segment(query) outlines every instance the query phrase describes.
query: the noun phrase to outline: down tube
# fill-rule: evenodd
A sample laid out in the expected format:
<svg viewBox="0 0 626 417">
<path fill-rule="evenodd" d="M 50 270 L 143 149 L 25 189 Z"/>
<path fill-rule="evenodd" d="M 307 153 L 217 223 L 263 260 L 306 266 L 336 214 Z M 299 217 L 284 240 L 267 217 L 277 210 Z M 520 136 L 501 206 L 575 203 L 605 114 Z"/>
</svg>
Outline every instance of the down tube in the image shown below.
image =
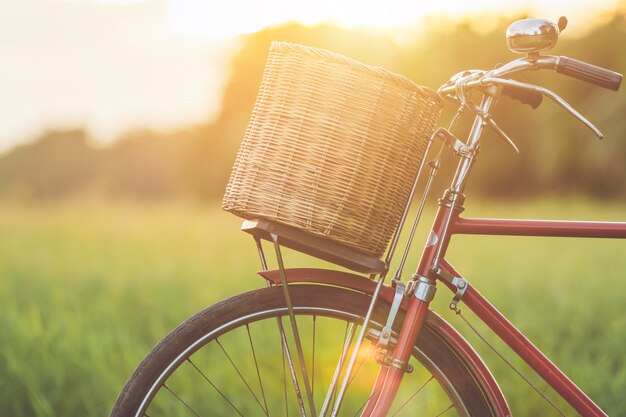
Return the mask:
<svg viewBox="0 0 626 417">
<path fill-rule="evenodd" d="M 579 413 L 584 416 L 604 417 L 608 416 L 554 364 L 517 329 L 485 298 L 474 288 L 470 284 L 463 297 L 463 302 L 495 333 L 530 366 L 557 392 Z M 443 269 L 455 276 L 461 276 L 445 259 L 439 262 Z"/>
</svg>

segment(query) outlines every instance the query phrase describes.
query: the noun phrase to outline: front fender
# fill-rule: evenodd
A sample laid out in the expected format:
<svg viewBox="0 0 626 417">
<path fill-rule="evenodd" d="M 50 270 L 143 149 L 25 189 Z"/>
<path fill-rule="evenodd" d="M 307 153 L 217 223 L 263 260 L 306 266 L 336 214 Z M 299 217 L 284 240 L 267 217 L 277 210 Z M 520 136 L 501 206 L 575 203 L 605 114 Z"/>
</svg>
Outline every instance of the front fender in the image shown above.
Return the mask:
<svg viewBox="0 0 626 417">
<path fill-rule="evenodd" d="M 475 373 L 481 376 L 481 383 L 485 391 L 500 408 L 496 411 L 498 415 L 505 417 L 512 415 L 500 388 L 489 369 L 464 337 L 442 318 L 430 310 L 426 320 L 429 325 L 438 330 L 447 337 L 457 350 L 459 354 L 467 358 Z M 294 268 L 285 270 L 287 284 L 304 284 L 308 283 L 315 284 L 331 285 L 372 295 L 377 284 L 374 280 L 358 275 L 347 272 L 331 270 L 310 268 Z M 271 283 L 276 285 L 281 284 L 280 270 L 259 271 L 261 276 Z M 388 286 L 382 286 L 379 297 L 389 303 L 393 301 L 395 290 Z M 401 308 L 405 310 L 408 304 L 405 298 L 402 303 Z"/>
</svg>

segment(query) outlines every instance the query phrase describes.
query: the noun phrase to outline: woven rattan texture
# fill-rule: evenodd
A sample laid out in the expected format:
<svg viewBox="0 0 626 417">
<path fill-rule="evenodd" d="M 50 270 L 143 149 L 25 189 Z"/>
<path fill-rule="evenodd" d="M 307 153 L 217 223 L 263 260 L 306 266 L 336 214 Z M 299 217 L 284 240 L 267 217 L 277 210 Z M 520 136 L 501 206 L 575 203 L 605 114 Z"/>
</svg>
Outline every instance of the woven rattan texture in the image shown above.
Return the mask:
<svg viewBox="0 0 626 417">
<path fill-rule="evenodd" d="M 262 82 L 245 137 L 237 156 L 223 202 L 223 208 L 245 218 L 267 218 L 350 246 L 366 254 L 381 257 L 397 225 L 407 202 L 410 190 L 441 107 L 441 99 L 431 90 L 417 85 L 406 78 L 377 67 L 368 66 L 337 54 L 314 48 L 274 41 L 271 47 Z"/>
</svg>

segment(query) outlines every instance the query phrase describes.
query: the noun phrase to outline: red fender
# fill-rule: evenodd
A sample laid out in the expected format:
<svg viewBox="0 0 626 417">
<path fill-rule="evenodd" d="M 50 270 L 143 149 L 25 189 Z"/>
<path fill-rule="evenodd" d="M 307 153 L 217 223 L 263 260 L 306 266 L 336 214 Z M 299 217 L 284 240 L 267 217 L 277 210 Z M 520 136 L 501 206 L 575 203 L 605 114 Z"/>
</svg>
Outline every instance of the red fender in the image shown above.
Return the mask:
<svg viewBox="0 0 626 417">
<path fill-rule="evenodd" d="M 468 358 L 470 365 L 476 373 L 481 376 L 481 383 L 487 395 L 491 397 L 492 402 L 498 406 L 497 415 L 504 417 L 509 417 L 511 413 L 501 390 L 490 371 L 479 356 L 464 338 L 454 328 L 438 315 L 431 311 L 426 318 L 429 325 L 446 335 L 455 346 L 459 353 Z M 377 283 L 368 278 L 350 273 L 340 271 L 310 268 L 294 268 L 285 270 L 287 283 L 310 283 L 330 285 L 357 291 L 372 295 Z M 280 270 L 260 271 L 260 275 L 273 284 L 281 284 Z M 395 293 L 394 289 L 384 285 L 380 292 L 380 298 L 391 304 Z M 406 309 L 408 303 L 404 299 L 400 308 Z"/>
</svg>

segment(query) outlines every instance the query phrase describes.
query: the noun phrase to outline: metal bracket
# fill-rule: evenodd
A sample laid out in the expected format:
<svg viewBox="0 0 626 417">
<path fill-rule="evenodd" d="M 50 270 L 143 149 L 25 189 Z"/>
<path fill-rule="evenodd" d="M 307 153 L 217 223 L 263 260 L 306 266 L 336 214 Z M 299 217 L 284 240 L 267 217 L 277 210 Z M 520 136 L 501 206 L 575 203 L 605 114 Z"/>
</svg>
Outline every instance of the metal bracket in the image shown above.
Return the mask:
<svg viewBox="0 0 626 417">
<path fill-rule="evenodd" d="M 365 337 L 369 339 L 372 343 L 378 343 L 378 341 L 381 337 L 382 333 L 382 331 L 371 328 L 369 328 L 367 333 Z M 390 349 L 394 348 L 397 344 L 397 339 L 393 337 L 389 337 L 387 348 Z"/>
<path fill-rule="evenodd" d="M 436 290 L 436 282 L 433 280 L 418 274 L 413 274 L 411 282 L 411 293 L 417 298 L 422 301 L 426 302 L 430 302 L 434 297 Z"/>
<path fill-rule="evenodd" d="M 439 138 L 450 147 L 454 150 L 454 154 L 460 157 L 469 157 L 474 155 L 476 151 L 473 147 L 468 146 L 455 136 L 446 129 L 442 127 L 435 129 L 432 135 L 433 138 Z"/>
<path fill-rule="evenodd" d="M 462 299 L 466 291 L 470 284 L 464 279 L 460 277 L 455 276 L 438 267 L 436 267 L 431 271 L 442 279 L 456 287 L 457 290 L 453 299 L 450 303 L 449 308 L 455 311 L 458 311 L 458 304 Z"/>
<path fill-rule="evenodd" d="M 389 366 L 397 368 L 407 373 L 411 373 L 414 369 L 412 365 L 408 361 L 404 361 L 395 358 L 391 355 L 384 352 L 380 352 L 376 357 L 377 362 L 384 366 Z"/>
<path fill-rule="evenodd" d="M 312 417 L 316 415 L 315 404 L 313 400 L 313 394 L 305 360 L 300 336 L 290 295 L 286 276 L 284 264 L 280 248 L 279 239 L 276 234 L 269 234 L 274 245 L 277 261 L 279 267 L 284 297 L 289 317 L 294 340 L 300 365 L 310 409 Z M 301 396 L 298 380 L 291 360 L 289 358 L 289 365 L 295 389 L 298 399 L 298 405 L 303 416 L 306 416 L 305 406 Z M 288 345 L 280 319 L 279 329 L 285 351 L 290 357 Z"/>
<path fill-rule="evenodd" d="M 390 340 L 392 332 L 392 326 L 394 322 L 400 307 L 403 298 L 406 290 L 406 286 L 403 281 L 395 280 L 395 292 L 394 296 L 387 320 L 386 324 L 383 328 L 379 339 L 377 345 L 379 347 L 386 347 Z"/>
</svg>

